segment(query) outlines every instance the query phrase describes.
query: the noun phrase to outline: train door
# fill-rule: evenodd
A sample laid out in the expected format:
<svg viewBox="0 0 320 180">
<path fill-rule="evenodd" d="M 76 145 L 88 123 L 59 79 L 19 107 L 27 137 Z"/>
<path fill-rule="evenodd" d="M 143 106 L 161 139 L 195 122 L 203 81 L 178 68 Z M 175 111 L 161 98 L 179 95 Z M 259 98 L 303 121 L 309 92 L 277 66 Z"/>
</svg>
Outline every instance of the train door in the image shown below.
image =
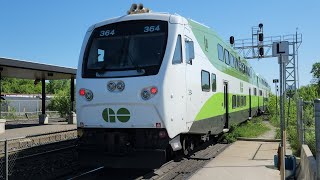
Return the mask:
<svg viewBox="0 0 320 180">
<path fill-rule="evenodd" d="M 228 83 L 226 82 L 224 82 L 224 105 L 225 113 L 224 117 L 225 121 L 225 127 L 223 128 L 228 129 L 229 129 L 229 107 L 228 109 L 229 105 L 228 90 Z"/>
<path fill-rule="evenodd" d="M 197 86 L 199 84 L 195 82 L 199 81 L 198 79 L 196 74 L 195 76 L 196 70 L 194 64 L 196 60 L 194 58 L 194 47 L 190 47 L 190 42 L 193 42 L 193 39 L 190 38 L 191 34 L 191 30 L 187 27 L 185 27 L 184 32 L 185 33 L 184 40 L 184 50 L 185 58 L 186 64 L 185 62 L 186 70 L 186 76 L 185 74 L 186 82 L 186 115 L 187 127 L 189 127 L 190 128 L 195 118 L 196 106 L 194 101 L 197 101 L 199 97 L 197 95 L 197 90 L 200 86 L 200 83 L 198 88 Z"/>
<path fill-rule="evenodd" d="M 253 118 L 252 117 L 252 112 L 251 99 L 251 88 L 249 88 L 249 119 Z"/>
</svg>

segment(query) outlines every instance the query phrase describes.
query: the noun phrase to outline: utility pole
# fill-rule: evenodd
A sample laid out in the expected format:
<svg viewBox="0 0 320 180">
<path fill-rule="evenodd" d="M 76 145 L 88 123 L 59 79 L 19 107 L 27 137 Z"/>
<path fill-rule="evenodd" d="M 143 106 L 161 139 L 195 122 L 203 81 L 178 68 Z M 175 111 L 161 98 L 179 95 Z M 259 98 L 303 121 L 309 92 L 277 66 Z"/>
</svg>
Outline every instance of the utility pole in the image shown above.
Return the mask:
<svg viewBox="0 0 320 180">
<path fill-rule="evenodd" d="M 277 83 L 279 83 L 279 79 L 273 79 L 273 82 L 275 85 L 276 101 L 276 119 L 278 119 L 278 102 L 277 98 L 278 94 L 278 87 Z"/>
<path fill-rule="evenodd" d="M 280 126 L 281 133 L 280 154 L 280 161 L 281 166 L 280 168 L 281 180 L 285 180 L 285 165 L 286 145 L 286 133 L 285 114 L 285 110 L 286 90 L 286 64 L 288 63 L 289 47 L 289 42 L 287 41 L 279 41 L 281 42 L 277 42 L 273 43 L 273 47 L 272 51 L 274 57 L 278 57 L 278 61 L 280 68 Z"/>
</svg>

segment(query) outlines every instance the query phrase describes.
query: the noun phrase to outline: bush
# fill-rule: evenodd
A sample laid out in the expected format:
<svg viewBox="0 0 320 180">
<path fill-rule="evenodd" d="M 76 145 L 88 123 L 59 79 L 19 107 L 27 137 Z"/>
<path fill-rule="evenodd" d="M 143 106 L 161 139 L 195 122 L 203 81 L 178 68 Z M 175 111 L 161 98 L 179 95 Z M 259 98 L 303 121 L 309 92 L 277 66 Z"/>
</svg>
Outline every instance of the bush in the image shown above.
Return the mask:
<svg viewBox="0 0 320 180">
<path fill-rule="evenodd" d="M 53 98 L 48 106 L 48 109 L 54 111 L 58 111 L 60 115 L 60 117 L 66 117 L 70 112 L 71 104 L 70 95 L 70 91 L 68 90 L 61 90 L 56 94 L 55 94 L 54 98 Z"/>
<path fill-rule="evenodd" d="M 262 122 L 262 118 L 261 116 L 259 117 L 255 117 L 254 119 L 250 120 L 247 121 L 239 125 L 235 125 L 231 126 L 230 131 L 230 132 L 226 134 L 225 133 L 223 137 L 224 139 L 227 143 L 231 143 L 236 141 L 238 137 L 244 137 L 253 138 L 263 134 L 269 130 L 271 129 L 268 127 L 263 123 Z"/>
<path fill-rule="evenodd" d="M 301 150 L 297 129 L 297 119 L 296 115 L 297 111 L 297 105 L 295 101 L 296 97 L 295 97 L 290 100 L 290 107 L 288 99 L 285 102 L 286 119 L 287 131 L 287 139 L 291 146 L 294 155 L 299 156 Z M 314 117 L 313 106 L 309 105 L 305 105 L 303 111 L 303 120 L 307 129 L 313 129 L 305 132 L 305 141 L 313 153 L 315 153 L 315 146 L 314 123 Z M 302 87 L 298 90 L 300 98 L 301 96 L 304 101 L 313 101 L 317 97 L 316 86 L 314 85 L 310 85 Z M 270 112 L 270 119 L 272 124 L 276 127 L 280 128 L 280 117 L 276 115 L 276 96 L 271 94 L 269 101 L 268 108 Z M 280 138 L 280 129 L 277 129 L 277 138 Z M 278 99 L 278 114 L 279 112 L 279 106 L 280 108 L 279 101 L 279 96 Z"/>
</svg>

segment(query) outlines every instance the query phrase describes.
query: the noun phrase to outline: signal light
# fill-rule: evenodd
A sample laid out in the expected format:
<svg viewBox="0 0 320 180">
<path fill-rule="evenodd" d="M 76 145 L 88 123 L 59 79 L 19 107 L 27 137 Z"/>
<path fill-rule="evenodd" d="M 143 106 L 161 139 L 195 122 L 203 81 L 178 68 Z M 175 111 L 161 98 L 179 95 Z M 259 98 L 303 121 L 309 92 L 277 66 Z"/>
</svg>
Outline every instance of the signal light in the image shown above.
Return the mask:
<svg viewBox="0 0 320 180">
<path fill-rule="evenodd" d="M 259 36 L 258 40 L 259 38 L 259 41 L 263 41 L 264 38 L 263 33 L 260 33 Z"/>
<path fill-rule="evenodd" d="M 261 47 L 259 49 L 259 54 L 260 56 L 264 56 L 264 49 L 265 48 Z"/>
<path fill-rule="evenodd" d="M 230 36 L 230 44 L 233 45 L 235 40 L 234 37 L 235 36 Z"/>
<path fill-rule="evenodd" d="M 86 89 L 80 89 L 79 92 L 80 96 L 85 96 L 86 91 L 84 90 Z"/>
<path fill-rule="evenodd" d="M 156 94 L 158 90 L 157 89 L 156 87 L 152 87 L 150 90 L 151 94 Z"/>
</svg>

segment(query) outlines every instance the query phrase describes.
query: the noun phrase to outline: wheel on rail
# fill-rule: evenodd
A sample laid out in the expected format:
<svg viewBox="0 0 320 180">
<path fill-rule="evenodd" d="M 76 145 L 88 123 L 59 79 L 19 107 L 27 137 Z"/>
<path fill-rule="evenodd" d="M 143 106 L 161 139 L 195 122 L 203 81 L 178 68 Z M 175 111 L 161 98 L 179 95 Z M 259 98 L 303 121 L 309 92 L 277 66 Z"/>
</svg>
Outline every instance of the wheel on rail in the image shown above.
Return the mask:
<svg viewBox="0 0 320 180">
<path fill-rule="evenodd" d="M 187 136 L 183 138 L 182 147 L 183 153 L 185 156 L 190 155 L 190 154 L 194 149 L 195 145 L 194 144 L 193 138 L 187 137 Z"/>
</svg>

